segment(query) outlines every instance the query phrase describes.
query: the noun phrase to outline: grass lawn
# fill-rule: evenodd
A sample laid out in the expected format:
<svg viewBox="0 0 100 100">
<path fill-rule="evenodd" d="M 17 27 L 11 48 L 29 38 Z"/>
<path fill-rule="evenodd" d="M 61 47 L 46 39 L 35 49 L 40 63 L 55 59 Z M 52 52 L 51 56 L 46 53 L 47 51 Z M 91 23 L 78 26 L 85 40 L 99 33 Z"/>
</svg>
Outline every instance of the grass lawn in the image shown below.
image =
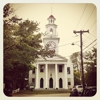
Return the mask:
<svg viewBox="0 0 100 100">
<path fill-rule="evenodd" d="M 66 89 L 62 89 L 54 90 L 55 89 L 50 90 L 46 89 L 48 90 L 43 89 L 45 90 L 39 90 L 41 89 L 37 90 L 32 90 L 34 91 L 28 90 L 19 90 L 21 91 L 17 94 L 47 94 L 60 93 L 70 93 L 71 90 Z"/>
</svg>

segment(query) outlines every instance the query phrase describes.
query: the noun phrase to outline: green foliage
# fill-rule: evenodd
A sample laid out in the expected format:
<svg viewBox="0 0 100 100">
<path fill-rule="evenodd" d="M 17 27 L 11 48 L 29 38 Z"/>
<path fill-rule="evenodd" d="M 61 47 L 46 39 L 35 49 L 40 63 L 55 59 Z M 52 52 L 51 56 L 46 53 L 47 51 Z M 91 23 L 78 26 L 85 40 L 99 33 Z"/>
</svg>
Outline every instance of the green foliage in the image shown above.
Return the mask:
<svg viewBox="0 0 100 100">
<path fill-rule="evenodd" d="M 88 68 L 87 73 L 85 75 L 85 80 L 87 84 L 87 85 L 92 86 L 96 86 L 97 84 L 97 73 L 96 69 L 97 71 L 96 67 L 90 67 L 92 68 Z"/>
<path fill-rule="evenodd" d="M 80 63 L 78 59 L 79 59 L 79 52 L 77 52 L 73 53 L 70 57 L 70 58 L 73 64 L 74 72 L 74 85 L 80 84 L 81 83 L 80 78 L 81 77 L 80 74 L 81 76 L 80 71 Z"/>
<path fill-rule="evenodd" d="M 97 62 L 97 49 L 95 48 L 94 47 L 92 51 L 86 52 L 86 55 L 85 53 L 84 59 L 85 59 L 87 60 L 83 63 L 86 65 L 86 69 L 85 80 L 87 84 L 87 85 L 96 86 L 97 82 L 96 83 L 97 79 L 97 66 L 96 68 Z"/>
<path fill-rule="evenodd" d="M 73 53 L 70 57 L 70 58 L 73 64 L 74 70 L 75 70 L 79 71 L 80 69 L 80 65 L 79 67 L 80 63 L 78 60 L 79 56 L 79 52 L 77 52 Z"/>
<path fill-rule="evenodd" d="M 9 3 L 5 5 L 3 9 L 3 16 L 4 18 L 7 17 L 12 13 L 13 13 L 14 9 L 12 8 L 11 7 Z"/>
<path fill-rule="evenodd" d="M 4 7 L 4 18 L 3 22 L 4 30 L 4 78 L 10 79 L 8 80 L 13 80 L 15 83 L 20 80 L 21 81 L 23 81 L 26 76 L 28 77 L 28 73 L 31 68 L 36 67 L 32 65 L 40 55 L 44 58 L 49 56 L 51 55 L 51 51 L 50 51 L 43 49 L 42 45 L 40 45 L 42 42 L 41 38 L 41 34 L 36 32 L 40 31 L 39 30 L 38 25 L 40 25 L 36 22 L 28 20 L 21 20 L 23 19 L 16 17 L 18 16 L 13 16 L 10 18 L 7 17 L 14 11 L 13 8 L 11 8 L 10 4 L 6 4 Z"/>
<path fill-rule="evenodd" d="M 85 52 L 83 55 L 84 55 L 83 59 L 84 58 L 83 62 L 84 60 L 84 64 L 83 67 L 84 65 L 84 70 L 87 72 L 85 73 L 84 71 L 85 76 L 85 82 L 87 85 L 96 86 L 97 74 L 97 68 L 95 67 L 97 64 L 97 49 L 95 48 L 94 47 L 92 51 Z M 77 72 L 79 72 L 78 67 L 79 64 L 80 66 L 79 60 L 78 62 L 79 54 L 80 53 L 76 52 L 72 54 L 70 58 L 73 64 L 74 70 L 75 70 L 77 71 L 75 72 L 74 73 L 74 83 L 76 84 L 80 83 L 79 76 L 78 77 L 79 73 L 76 73 Z"/>
<path fill-rule="evenodd" d="M 37 24 L 34 24 L 34 23 L 27 20 L 26 20 L 22 22 L 19 22 L 19 24 L 12 23 L 14 24 L 8 23 L 4 23 L 4 76 L 8 78 L 7 76 L 9 76 L 10 79 L 16 81 L 18 80 L 18 76 L 20 76 L 21 81 L 22 79 L 23 78 L 24 80 L 25 76 L 23 75 L 27 74 L 29 73 L 27 73 L 31 67 L 31 63 L 33 62 L 34 64 L 35 59 L 39 57 L 37 56 L 40 55 L 38 50 L 42 48 L 43 47 L 39 44 L 42 42 L 41 39 L 41 35 L 39 34 L 35 35 L 31 33 L 35 32 L 37 29 Z M 27 28 L 29 25 L 29 31 L 25 30 L 25 26 Z M 30 28 L 29 24 L 30 24 L 32 28 Z M 24 27 L 24 30 L 21 28 Z M 13 74 L 8 74 L 11 73 Z M 14 27 L 14 31 L 13 29 Z M 23 77 L 21 77 L 22 75 Z"/>
<path fill-rule="evenodd" d="M 80 81 L 81 75 L 79 71 L 75 71 L 74 69 L 74 85 L 82 84 L 81 83 L 81 79 Z"/>
<path fill-rule="evenodd" d="M 88 61 L 84 63 L 91 66 L 96 65 L 97 65 L 97 49 L 95 48 L 94 47 L 92 51 L 85 52 L 84 60 L 85 59 Z"/>
</svg>

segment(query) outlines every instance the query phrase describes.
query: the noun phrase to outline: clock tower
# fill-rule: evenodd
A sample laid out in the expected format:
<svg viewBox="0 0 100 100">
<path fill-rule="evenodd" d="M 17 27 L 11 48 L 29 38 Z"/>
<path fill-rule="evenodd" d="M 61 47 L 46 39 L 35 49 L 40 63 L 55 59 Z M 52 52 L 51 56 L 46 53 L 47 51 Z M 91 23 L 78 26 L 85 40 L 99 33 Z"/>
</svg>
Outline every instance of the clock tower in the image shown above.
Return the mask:
<svg viewBox="0 0 100 100">
<path fill-rule="evenodd" d="M 46 30 L 45 35 L 43 39 L 44 46 L 49 46 L 49 49 L 53 50 L 54 49 L 56 54 L 58 54 L 58 45 L 60 38 L 58 37 L 56 29 L 57 29 L 57 25 L 55 24 L 55 20 L 56 20 L 54 16 L 52 15 L 50 15 L 48 19 L 47 17 L 48 23 L 46 26 Z"/>
</svg>

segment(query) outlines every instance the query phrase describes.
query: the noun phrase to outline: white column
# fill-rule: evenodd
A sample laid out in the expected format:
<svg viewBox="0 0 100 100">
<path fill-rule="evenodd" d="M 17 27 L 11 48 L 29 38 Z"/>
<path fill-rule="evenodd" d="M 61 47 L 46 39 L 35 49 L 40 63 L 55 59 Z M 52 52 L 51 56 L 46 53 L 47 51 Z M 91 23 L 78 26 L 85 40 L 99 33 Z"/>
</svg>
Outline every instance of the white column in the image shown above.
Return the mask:
<svg viewBox="0 0 100 100">
<path fill-rule="evenodd" d="M 32 70 L 30 70 L 29 73 L 29 84 L 33 83 L 32 82 Z"/>
<path fill-rule="evenodd" d="M 38 75 L 39 65 L 37 63 L 36 68 L 36 88 L 35 86 L 36 89 L 39 88 L 38 85 L 39 81 L 38 83 Z"/>
<path fill-rule="evenodd" d="M 56 83 L 55 81 L 56 85 L 55 84 L 56 87 L 54 88 L 58 88 L 58 71 L 57 64 L 55 64 L 55 75 Z"/>
<path fill-rule="evenodd" d="M 46 74 L 46 83 L 45 88 L 48 88 L 48 64 L 45 64 L 46 72 L 45 76 Z"/>
<path fill-rule="evenodd" d="M 68 65 L 64 64 L 64 82 L 65 80 L 64 84 L 65 82 L 65 87 L 63 88 L 68 89 L 68 83 L 67 70 L 67 66 Z"/>
</svg>

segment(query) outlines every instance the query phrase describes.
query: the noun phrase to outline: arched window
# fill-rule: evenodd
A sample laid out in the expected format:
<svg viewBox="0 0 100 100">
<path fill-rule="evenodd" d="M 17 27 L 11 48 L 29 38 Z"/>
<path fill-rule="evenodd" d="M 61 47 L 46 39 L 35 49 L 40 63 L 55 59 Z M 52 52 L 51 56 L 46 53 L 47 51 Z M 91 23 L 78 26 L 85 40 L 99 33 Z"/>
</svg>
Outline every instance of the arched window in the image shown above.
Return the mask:
<svg viewBox="0 0 100 100">
<path fill-rule="evenodd" d="M 53 29 L 51 27 L 50 32 L 53 32 Z"/>
<path fill-rule="evenodd" d="M 40 80 L 40 88 L 43 88 L 43 82 L 44 84 L 43 80 L 44 81 L 42 77 Z"/>
<path fill-rule="evenodd" d="M 54 24 L 54 19 L 53 22 Z"/>
<path fill-rule="evenodd" d="M 59 88 L 63 88 L 63 81 L 61 77 L 59 80 Z"/>
<path fill-rule="evenodd" d="M 51 77 L 49 80 L 49 88 L 53 88 L 53 79 Z"/>
<path fill-rule="evenodd" d="M 52 24 L 52 20 L 51 18 L 51 22 Z"/>
</svg>

